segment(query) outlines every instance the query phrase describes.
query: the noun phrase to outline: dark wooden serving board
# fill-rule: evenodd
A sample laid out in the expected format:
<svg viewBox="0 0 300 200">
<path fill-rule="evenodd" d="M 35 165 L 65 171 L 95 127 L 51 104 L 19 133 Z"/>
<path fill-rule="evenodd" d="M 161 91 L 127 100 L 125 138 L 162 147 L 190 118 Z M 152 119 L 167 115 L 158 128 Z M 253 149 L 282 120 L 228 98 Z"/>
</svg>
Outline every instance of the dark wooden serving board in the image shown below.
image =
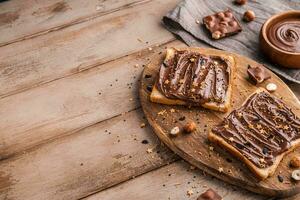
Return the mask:
<svg viewBox="0 0 300 200">
<path fill-rule="evenodd" d="M 290 180 L 292 170 L 289 166 L 290 157 L 296 154 L 300 154 L 300 147 L 285 156 L 273 176 L 263 181 L 258 181 L 245 165 L 220 148 L 208 142 L 207 137 L 207 133 L 214 125 L 219 123 L 233 109 L 239 107 L 248 96 L 258 88 L 247 81 L 248 76 L 246 71 L 248 64 L 257 64 L 256 62 L 248 58 L 242 56 L 213 49 L 198 48 L 204 53 L 221 53 L 234 56 L 237 64 L 237 68 L 233 85 L 231 108 L 228 113 L 222 113 L 198 107 L 189 108 L 184 106 L 169 106 L 150 102 L 149 97 L 150 93 L 149 88 L 154 83 L 161 63 L 165 57 L 164 53 L 155 56 L 151 59 L 151 63 L 145 67 L 142 77 L 140 91 L 140 100 L 146 117 L 153 130 L 164 143 L 177 154 L 187 161 L 208 173 L 220 179 L 230 183 L 244 188 L 254 192 L 264 194 L 270 196 L 290 196 L 300 192 L 300 184 Z M 287 103 L 298 116 L 300 116 L 300 104 L 297 98 L 285 83 L 279 79 L 276 75 L 270 72 L 272 78 L 261 85 L 263 87 L 270 82 L 277 84 L 278 88 L 274 95 L 283 98 L 283 101 Z M 197 123 L 197 130 L 191 134 L 181 134 L 176 137 L 170 137 L 169 132 L 175 126 L 182 127 L 187 121 L 193 121 Z M 283 182 L 279 182 L 278 177 L 279 173 L 283 178 Z M 223 172 L 219 172 L 219 168 L 223 168 Z M 145 75 L 151 75 L 151 77 L 146 78 Z M 172 107 L 176 112 L 171 112 Z"/>
</svg>

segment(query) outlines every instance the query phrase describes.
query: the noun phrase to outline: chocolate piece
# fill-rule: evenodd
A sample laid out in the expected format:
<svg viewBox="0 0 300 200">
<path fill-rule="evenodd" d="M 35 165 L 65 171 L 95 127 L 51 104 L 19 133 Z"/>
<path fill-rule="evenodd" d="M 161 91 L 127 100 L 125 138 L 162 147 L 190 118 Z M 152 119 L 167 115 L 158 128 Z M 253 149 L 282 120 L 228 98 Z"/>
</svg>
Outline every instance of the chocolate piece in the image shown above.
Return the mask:
<svg viewBox="0 0 300 200">
<path fill-rule="evenodd" d="M 271 43 L 277 47 L 278 48 L 282 50 L 290 52 L 299 53 L 300 51 L 300 17 L 296 18 L 285 19 L 276 23 L 270 27 L 267 31 L 267 36 Z"/>
<path fill-rule="evenodd" d="M 153 85 L 147 85 L 146 89 L 150 92 L 152 92 L 153 87 L 151 86 Z"/>
<path fill-rule="evenodd" d="M 270 74 L 265 70 L 263 66 L 254 66 L 248 65 L 248 69 L 247 72 L 249 76 L 249 79 L 255 84 L 261 83 L 266 80 L 270 78 L 271 78 Z"/>
<path fill-rule="evenodd" d="M 216 13 L 212 15 L 204 17 L 203 22 L 206 27 L 210 32 L 213 39 L 219 39 L 228 36 L 236 34 L 241 31 L 242 31 L 242 29 L 238 21 L 230 10 L 226 10 L 226 11 Z"/>
<path fill-rule="evenodd" d="M 245 103 L 242 107 L 231 112 L 224 120 L 221 124 L 213 128 L 212 132 L 225 140 L 229 144 L 231 145 L 251 162 L 259 168 L 266 168 L 273 165 L 278 155 L 280 155 L 288 151 L 294 141 L 300 138 L 300 120 L 279 98 L 275 97 L 268 93 L 263 91 L 252 95 Z"/>
<path fill-rule="evenodd" d="M 222 197 L 212 189 L 208 189 L 208 190 L 201 194 L 197 199 L 198 200 L 222 200 Z"/>
<path fill-rule="evenodd" d="M 282 176 L 280 175 L 277 176 L 279 182 L 281 182 L 281 184 L 284 180 Z"/>
<path fill-rule="evenodd" d="M 173 99 L 180 99 L 192 104 L 200 104 L 208 102 L 216 102 L 221 103 L 225 102 L 229 82 L 230 70 L 228 61 L 218 56 L 205 56 L 198 53 L 184 50 L 185 51 L 176 51 L 174 57 L 166 62 L 161 66 L 157 83 L 157 88 L 167 97 Z"/>
</svg>

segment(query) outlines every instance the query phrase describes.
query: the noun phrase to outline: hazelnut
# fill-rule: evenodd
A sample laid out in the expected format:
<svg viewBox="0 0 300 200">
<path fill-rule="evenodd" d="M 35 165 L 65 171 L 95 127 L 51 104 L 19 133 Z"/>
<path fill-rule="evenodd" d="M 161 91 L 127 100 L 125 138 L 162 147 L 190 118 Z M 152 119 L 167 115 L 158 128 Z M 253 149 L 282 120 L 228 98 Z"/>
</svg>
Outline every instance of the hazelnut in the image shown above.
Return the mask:
<svg viewBox="0 0 300 200">
<path fill-rule="evenodd" d="M 230 21 L 229 24 L 229 26 L 233 27 L 237 26 L 237 22 L 235 21 Z"/>
<path fill-rule="evenodd" d="M 177 136 L 178 135 L 180 131 L 179 127 L 175 126 L 177 127 L 172 128 L 170 132 L 171 135 L 173 136 Z"/>
<path fill-rule="evenodd" d="M 218 12 L 220 13 L 217 13 L 217 16 L 220 18 L 224 18 L 225 16 L 226 15 L 222 12 Z"/>
<path fill-rule="evenodd" d="M 233 15 L 228 9 L 225 13 L 225 17 L 230 18 L 234 17 L 233 16 Z"/>
<path fill-rule="evenodd" d="M 211 200 L 213 199 L 218 200 L 222 199 L 222 197 L 212 189 L 211 188 L 207 190 L 198 197 L 197 200 Z"/>
<path fill-rule="evenodd" d="M 212 33 L 212 38 L 215 39 L 220 39 L 221 36 L 221 32 L 220 31 L 216 31 Z"/>
<path fill-rule="evenodd" d="M 298 156 L 294 156 L 290 161 L 290 166 L 294 168 L 300 168 L 300 157 Z"/>
<path fill-rule="evenodd" d="M 214 191 L 208 190 L 199 197 L 203 197 L 200 199 L 204 198 L 209 199 L 213 199 L 215 196 L 213 192 Z"/>
<path fill-rule="evenodd" d="M 247 3 L 247 0 L 235 0 L 234 3 L 238 5 L 243 5 Z"/>
<path fill-rule="evenodd" d="M 277 90 L 277 85 L 273 83 L 269 83 L 266 85 L 266 89 L 270 92 L 273 92 Z"/>
<path fill-rule="evenodd" d="M 196 124 L 193 122 L 189 122 L 186 124 L 185 125 L 183 128 L 186 133 L 191 133 L 195 131 L 196 129 Z"/>
<path fill-rule="evenodd" d="M 249 22 L 253 21 L 255 18 L 255 13 L 253 11 L 249 10 L 247 10 L 244 14 L 243 19 L 245 20 L 243 21 Z"/>
<path fill-rule="evenodd" d="M 293 180 L 298 181 L 300 180 L 300 170 L 295 170 L 293 171 L 291 176 Z"/>
</svg>

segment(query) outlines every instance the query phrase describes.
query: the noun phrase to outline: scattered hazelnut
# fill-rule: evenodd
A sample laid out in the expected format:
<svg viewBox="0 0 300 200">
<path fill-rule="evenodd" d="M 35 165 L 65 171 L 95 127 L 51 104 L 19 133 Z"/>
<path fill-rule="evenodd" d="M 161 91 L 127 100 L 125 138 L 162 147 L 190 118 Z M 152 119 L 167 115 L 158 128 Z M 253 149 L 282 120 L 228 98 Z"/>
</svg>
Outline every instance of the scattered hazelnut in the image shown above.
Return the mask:
<svg viewBox="0 0 300 200">
<path fill-rule="evenodd" d="M 277 90 L 277 85 L 273 83 L 269 83 L 266 85 L 266 89 L 270 92 L 273 92 Z"/>
<path fill-rule="evenodd" d="M 212 33 L 212 38 L 215 39 L 220 39 L 221 36 L 221 32 L 220 31 L 216 31 Z"/>
<path fill-rule="evenodd" d="M 238 5 L 243 5 L 247 3 L 247 0 L 235 0 L 234 3 Z"/>
<path fill-rule="evenodd" d="M 294 156 L 290 161 L 290 166 L 294 168 L 300 168 L 300 157 L 298 156 Z"/>
<path fill-rule="evenodd" d="M 170 134 L 173 136 L 177 136 L 178 135 L 180 131 L 179 127 L 175 126 L 175 127 L 171 129 Z"/>
<path fill-rule="evenodd" d="M 243 21 L 249 22 L 253 21 L 255 18 L 255 13 L 253 11 L 249 10 L 247 10 L 244 14 L 243 19 L 245 20 Z"/>
<path fill-rule="evenodd" d="M 213 200 L 211 199 L 218 200 L 222 200 L 222 197 L 212 189 L 211 188 L 207 190 L 198 197 L 197 200 Z"/>
<path fill-rule="evenodd" d="M 196 124 L 193 122 L 189 122 L 186 124 L 185 125 L 183 128 L 186 133 L 191 133 L 196 130 Z"/>
<path fill-rule="evenodd" d="M 298 181 L 300 180 L 300 170 L 295 170 L 293 171 L 291 176 L 293 180 Z"/>
</svg>

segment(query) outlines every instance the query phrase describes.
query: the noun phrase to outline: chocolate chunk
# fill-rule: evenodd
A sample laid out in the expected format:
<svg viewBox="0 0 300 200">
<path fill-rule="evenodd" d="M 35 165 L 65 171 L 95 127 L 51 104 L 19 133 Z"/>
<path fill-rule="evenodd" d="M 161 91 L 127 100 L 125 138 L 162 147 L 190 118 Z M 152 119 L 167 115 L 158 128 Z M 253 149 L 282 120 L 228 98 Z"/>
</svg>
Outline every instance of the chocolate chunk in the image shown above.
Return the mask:
<svg viewBox="0 0 300 200">
<path fill-rule="evenodd" d="M 148 140 L 145 139 L 144 141 L 143 139 L 141 143 L 144 144 L 148 144 L 149 143 Z"/>
<path fill-rule="evenodd" d="M 232 35 L 237 34 L 237 33 L 242 31 L 242 29 L 238 21 L 230 10 L 226 10 L 226 11 L 216 13 L 212 15 L 207 16 L 203 18 L 203 23 L 205 26 L 209 31 L 213 39 L 218 39 Z"/>
<path fill-rule="evenodd" d="M 152 75 L 146 74 L 145 77 L 147 79 L 152 77 Z"/>
<path fill-rule="evenodd" d="M 235 145 L 240 149 L 244 149 L 244 146 L 238 143 Z"/>
<path fill-rule="evenodd" d="M 271 78 L 270 74 L 265 70 L 263 66 L 254 66 L 248 65 L 248 69 L 247 72 L 249 76 L 249 80 L 255 84 L 257 84 L 261 83 L 266 80 L 270 78 Z"/>
<path fill-rule="evenodd" d="M 265 147 L 263 147 L 263 154 L 268 154 L 269 152 L 269 150 Z"/>
<path fill-rule="evenodd" d="M 279 182 L 283 183 L 281 182 L 283 182 L 283 177 L 280 175 L 277 176 Z"/>
<path fill-rule="evenodd" d="M 152 92 L 152 88 L 154 88 L 150 85 L 149 85 L 145 88 L 150 92 Z"/>
<path fill-rule="evenodd" d="M 197 200 L 222 200 L 222 197 L 212 189 L 211 188 L 207 190 L 198 197 Z"/>
</svg>

